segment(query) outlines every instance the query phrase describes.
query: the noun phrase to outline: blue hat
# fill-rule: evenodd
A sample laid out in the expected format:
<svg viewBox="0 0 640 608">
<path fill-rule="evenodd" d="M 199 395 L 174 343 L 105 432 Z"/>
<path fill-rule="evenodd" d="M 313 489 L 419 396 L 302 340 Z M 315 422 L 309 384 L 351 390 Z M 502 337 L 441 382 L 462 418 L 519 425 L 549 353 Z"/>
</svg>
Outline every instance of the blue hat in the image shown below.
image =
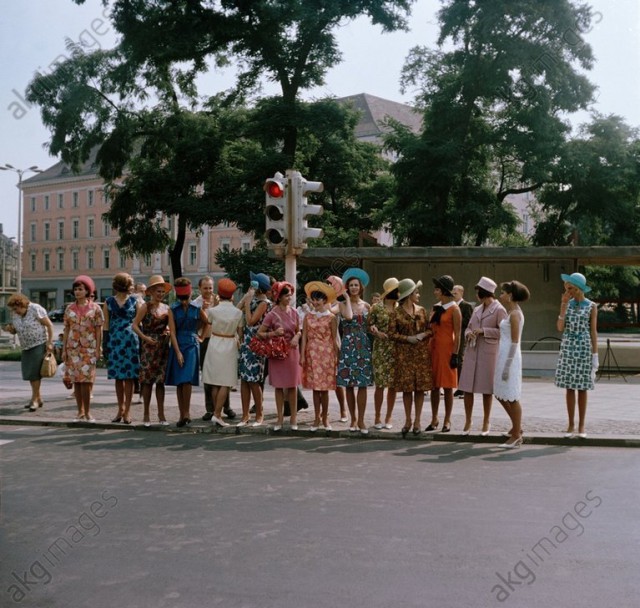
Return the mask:
<svg viewBox="0 0 640 608">
<path fill-rule="evenodd" d="M 271 283 L 269 278 L 266 274 L 262 273 L 258 273 L 256 274 L 250 271 L 250 280 L 257 282 L 260 290 L 266 292 L 271 288 Z"/>
<path fill-rule="evenodd" d="M 591 291 L 591 288 L 587 286 L 585 276 L 580 273 L 576 272 L 570 275 L 565 274 L 561 274 L 561 277 L 564 282 L 567 282 L 573 285 L 579 289 L 584 293 L 587 293 Z"/>
<path fill-rule="evenodd" d="M 342 280 L 345 286 L 346 286 L 349 280 L 353 278 L 358 279 L 361 283 L 363 287 L 367 286 L 369 282 L 369 275 L 363 270 L 359 268 L 348 268 L 342 276 Z"/>
</svg>

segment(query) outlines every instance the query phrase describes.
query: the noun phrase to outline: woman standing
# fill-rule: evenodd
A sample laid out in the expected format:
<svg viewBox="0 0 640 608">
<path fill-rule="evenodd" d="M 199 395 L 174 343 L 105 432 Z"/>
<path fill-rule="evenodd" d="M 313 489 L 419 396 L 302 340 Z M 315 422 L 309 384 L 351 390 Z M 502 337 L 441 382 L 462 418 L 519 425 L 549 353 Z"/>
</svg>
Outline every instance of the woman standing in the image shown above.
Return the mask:
<svg viewBox="0 0 640 608">
<path fill-rule="evenodd" d="M 132 325 L 137 313 L 138 301 L 136 295 L 130 295 L 134 285 L 132 277 L 127 273 L 118 273 L 111 283 L 116 295 L 108 297 L 103 305 L 104 322 L 104 345 L 107 352 L 107 378 L 115 381 L 115 386 L 118 408 L 114 422 L 122 421 L 126 424 L 131 424 L 130 411 L 135 381 L 139 375 L 139 357 L 140 349 L 138 336 L 134 331 Z"/>
<path fill-rule="evenodd" d="M 438 416 L 440 397 L 440 388 L 444 393 L 445 416 L 441 432 L 449 432 L 451 428 L 451 416 L 453 408 L 453 392 L 458 384 L 457 372 L 459 347 L 462 317 L 460 310 L 456 303 L 452 293 L 454 281 L 450 275 L 444 275 L 437 279 L 433 279 L 435 296 L 439 301 L 434 307 L 429 320 L 433 336 L 431 343 L 431 352 L 433 387 L 430 394 L 432 414 L 432 421 L 425 431 L 436 431 L 439 423 Z"/>
<path fill-rule="evenodd" d="M 411 429 L 415 436 L 421 434 L 421 417 L 425 392 L 432 389 L 432 366 L 429 348 L 429 339 L 432 333 L 429 328 L 426 310 L 419 303 L 420 295 L 418 290 L 422 285 L 421 280 L 416 283 L 410 279 L 403 279 L 398 286 L 398 306 L 389 324 L 389 336 L 396 343 L 393 356 L 395 372 L 392 386 L 395 390 L 402 391 L 405 416 L 405 422 L 401 432 L 404 438 Z M 412 409 L 415 405 L 415 414 L 412 422 Z"/>
<path fill-rule="evenodd" d="M 217 293 L 220 301 L 218 305 L 207 310 L 207 318 L 210 325 L 210 339 L 202 369 L 203 375 L 203 383 L 211 387 L 211 397 L 214 407 L 212 421 L 215 426 L 229 426 L 221 418 L 223 408 L 228 397 L 230 388 L 236 385 L 238 377 L 238 355 L 240 338 L 242 334 L 243 320 L 243 312 L 235 307 L 232 301 L 233 295 L 237 288 L 236 283 L 227 278 L 223 278 L 218 281 Z"/>
<path fill-rule="evenodd" d="M 520 401 L 522 385 L 522 358 L 520 346 L 524 319 L 520 304 L 528 299 L 530 294 L 528 288 L 516 280 L 510 282 L 502 283 L 499 300 L 506 310 L 509 316 L 500 323 L 500 339 L 494 377 L 494 394 L 504 408 L 512 423 L 508 440 L 499 447 L 508 449 L 517 448 L 522 444 L 522 411 Z"/>
<path fill-rule="evenodd" d="M 40 391 L 41 383 L 41 376 L 40 371 L 45 355 L 49 352 L 53 352 L 53 326 L 44 308 L 38 304 L 30 302 L 24 294 L 14 294 L 9 299 L 7 305 L 12 313 L 12 323 L 5 326 L 5 330 L 19 337 L 21 349 L 21 364 L 22 378 L 30 383 L 32 396 L 29 403 L 24 407 L 33 412 L 43 405 Z"/>
<path fill-rule="evenodd" d="M 91 391 L 95 381 L 96 367 L 101 352 L 102 338 L 102 328 L 104 321 L 102 308 L 88 297 L 95 292 L 95 285 L 92 279 L 85 275 L 80 275 L 73 281 L 73 289 L 75 301 L 66 308 L 64 316 L 64 342 L 63 359 L 66 369 L 66 374 L 73 384 L 77 408 L 77 416 L 74 421 L 95 421 L 90 412 Z"/>
<path fill-rule="evenodd" d="M 349 430 L 353 432 L 360 430 L 363 435 L 369 434 L 364 420 L 367 402 L 367 387 L 371 386 L 373 382 L 372 373 L 371 344 L 367 329 L 367 318 L 369 311 L 369 304 L 363 300 L 364 287 L 369 283 L 369 276 L 364 270 L 357 268 L 350 268 L 344 274 L 342 278 L 343 283 L 346 287 L 346 300 L 339 303 L 340 329 L 342 337 L 338 365 L 337 385 L 345 387 L 347 404 L 351 418 Z M 357 399 L 355 391 L 357 387 Z"/>
<path fill-rule="evenodd" d="M 577 272 L 570 275 L 561 274 L 564 285 L 559 316 L 557 320 L 557 330 L 563 332 L 555 379 L 556 386 L 566 389 L 566 401 L 568 417 L 568 426 L 564 437 L 575 437 L 575 418 L 576 390 L 578 394 L 578 437 L 586 439 L 585 423 L 587 404 L 587 391 L 594 388 L 595 375 L 599 366 L 597 335 L 597 305 L 584 296 L 592 290 L 587 285 L 585 276 Z"/>
<path fill-rule="evenodd" d="M 490 431 L 490 417 L 492 404 L 494 372 L 500 337 L 500 324 L 507 316 L 506 310 L 495 298 L 495 291 L 497 284 L 489 278 L 481 277 L 476 287 L 476 294 L 480 303 L 474 310 L 465 333 L 466 344 L 465 349 L 465 358 L 458 387 L 464 392 L 465 422 L 463 435 L 469 435 L 471 431 L 474 400 L 474 393 L 481 393 L 483 397 L 483 405 L 484 415 L 481 435 L 486 436 Z"/>
<path fill-rule="evenodd" d="M 298 430 L 296 400 L 297 387 L 300 383 L 300 356 L 298 347 L 301 337 L 298 313 L 292 305 L 293 299 L 294 287 L 284 280 L 273 284 L 271 288 L 272 295 L 275 306 L 265 317 L 258 331 L 258 336 L 262 339 L 268 339 L 276 337 L 283 337 L 289 346 L 288 355 L 283 359 L 269 358 L 269 382 L 275 389 L 275 397 L 277 413 L 277 420 L 273 430 L 278 431 L 282 430 L 284 419 L 284 400 L 293 405 L 290 409 L 290 421 L 292 430 Z"/>
<path fill-rule="evenodd" d="M 252 339 L 256 335 L 265 316 L 271 308 L 271 303 L 267 296 L 271 289 L 271 284 L 267 274 L 250 272 L 250 280 L 258 284 L 256 288 L 251 287 L 237 305 L 245 314 L 243 341 L 240 348 L 239 373 L 241 384 L 242 422 L 237 426 L 243 426 L 248 424 L 250 416 L 250 401 L 253 396 L 255 411 L 255 421 L 252 426 L 256 427 L 262 425 L 264 420 L 263 407 L 263 388 L 265 375 L 266 359 L 250 350 L 249 345 Z"/>
<path fill-rule="evenodd" d="M 374 429 L 392 429 L 391 419 L 396 397 L 396 390 L 393 385 L 393 374 L 395 366 L 394 355 L 395 346 L 389 335 L 389 326 L 397 306 L 399 280 L 395 278 L 388 278 L 383 285 L 383 292 L 379 298 L 379 303 L 372 305 L 368 317 L 368 329 L 373 337 L 372 360 L 373 376 L 375 388 L 374 393 Z M 382 422 L 381 412 L 385 388 L 387 392 L 387 405 L 384 425 Z"/>
<path fill-rule="evenodd" d="M 336 389 L 337 358 L 340 346 L 337 336 L 337 318 L 330 312 L 329 307 L 336 297 L 334 289 L 327 284 L 319 281 L 313 281 L 305 285 L 305 292 L 313 308 L 304 315 L 300 361 L 302 368 L 302 387 L 313 390 L 313 399 L 315 418 L 310 430 L 315 433 L 321 425 L 326 430 L 332 430 L 328 419 L 329 391 Z"/>
<path fill-rule="evenodd" d="M 190 413 L 190 407 L 192 387 L 199 385 L 199 366 L 198 331 L 201 326 L 208 323 L 206 314 L 203 310 L 190 302 L 192 291 L 191 281 L 185 277 L 181 277 L 175 280 L 174 288 L 178 300 L 169 308 L 169 323 L 171 347 L 168 358 L 165 384 L 169 386 L 176 386 L 179 411 L 178 427 L 182 427 L 191 422 Z"/>
<path fill-rule="evenodd" d="M 149 301 L 145 301 L 140 305 L 132 326 L 134 331 L 140 339 L 141 344 L 140 355 L 140 373 L 139 378 L 144 406 L 143 424 L 150 427 L 150 403 L 154 383 L 157 406 L 159 424 L 167 425 L 164 411 L 165 391 L 165 378 L 170 342 L 168 327 L 169 319 L 169 306 L 162 301 L 171 290 L 171 285 L 165 281 L 161 275 L 155 275 L 150 278 L 149 285 L 146 291 Z M 116 417 L 115 422 L 120 422 Z"/>
</svg>

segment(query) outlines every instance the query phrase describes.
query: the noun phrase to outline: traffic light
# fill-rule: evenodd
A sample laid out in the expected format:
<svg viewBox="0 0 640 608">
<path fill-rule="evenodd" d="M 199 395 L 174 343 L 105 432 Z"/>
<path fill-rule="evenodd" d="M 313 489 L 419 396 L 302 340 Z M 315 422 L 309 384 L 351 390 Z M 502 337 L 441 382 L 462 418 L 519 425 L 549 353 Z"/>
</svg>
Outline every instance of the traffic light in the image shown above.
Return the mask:
<svg viewBox="0 0 640 608">
<path fill-rule="evenodd" d="M 297 172 L 292 175 L 291 183 L 292 193 L 293 229 L 292 246 L 298 249 L 307 247 L 307 240 L 313 238 L 319 238 L 323 236 L 322 229 L 308 227 L 307 216 L 320 215 L 324 212 L 322 205 L 318 205 L 308 204 L 307 193 L 319 193 L 323 191 L 324 187 L 322 182 L 308 181 Z"/>
<path fill-rule="evenodd" d="M 266 221 L 266 240 L 268 248 L 275 248 L 284 247 L 288 238 L 288 216 L 287 193 L 287 181 L 280 172 L 276 172 L 273 178 L 270 178 L 265 181 L 264 188 L 266 195 L 265 209 Z"/>
</svg>

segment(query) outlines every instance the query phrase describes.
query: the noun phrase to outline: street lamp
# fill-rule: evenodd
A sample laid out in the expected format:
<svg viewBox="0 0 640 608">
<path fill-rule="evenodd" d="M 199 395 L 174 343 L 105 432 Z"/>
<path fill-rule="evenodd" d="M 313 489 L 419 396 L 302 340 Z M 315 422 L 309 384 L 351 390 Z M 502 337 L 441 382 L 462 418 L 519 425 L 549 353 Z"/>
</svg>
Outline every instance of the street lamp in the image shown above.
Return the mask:
<svg viewBox="0 0 640 608">
<path fill-rule="evenodd" d="M 19 180 L 17 185 L 18 191 L 18 229 L 17 242 L 18 248 L 17 271 L 17 293 L 22 293 L 22 204 L 23 200 L 22 187 L 23 175 L 30 172 L 37 173 L 43 172 L 36 165 L 25 169 L 19 169 L 7 163 L 4 165 L 0 165 L 0 170 L 5 170 L 12 171 L 18 174 Z"/>
</svg>

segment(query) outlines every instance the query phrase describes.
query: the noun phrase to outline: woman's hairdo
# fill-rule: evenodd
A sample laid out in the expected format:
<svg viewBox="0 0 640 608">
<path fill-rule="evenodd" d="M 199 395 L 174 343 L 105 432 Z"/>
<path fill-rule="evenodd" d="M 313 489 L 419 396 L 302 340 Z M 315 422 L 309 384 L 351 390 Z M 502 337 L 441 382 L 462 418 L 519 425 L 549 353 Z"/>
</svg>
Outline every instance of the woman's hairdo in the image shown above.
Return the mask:
<svg viewBox="0 0 640 608">
<path fill-rule="evenodd" d="M 475 288 L 477 289 L 478 297 L 482 299 L 489 297 L 494 297 L 494 294 L 480 287 Z"/>
<path fill-rule="evenodd" d="M 512 300 L 516 302 L 523 302 L 529 299 L 530 293 L 527 287 L 523 284 L 518 281 L 513 280 L 513 281 L 502 283 L 501 289 L 512 296 Z"/>
<path fill-rule="evenodd" d="M 127 293 L 134 284 L 132 277 L 127 273 L 117 273 L 112 282 L 112 287 L 115 291 L 123 293 Z"/>
<path fill-rule="evenodd" d="M 327 301 L 327 296 L 324 292 L 320 291 L 314 291 L 310 294 L 312 299 L 321 300 Z"/>
<path fill-rule="evenodd" d="M 174 285 L 175 286 L 187 286 L 191 285 L 191 280 L 186 277 L 180 277 L 175 280 Z"/>
</svg>

